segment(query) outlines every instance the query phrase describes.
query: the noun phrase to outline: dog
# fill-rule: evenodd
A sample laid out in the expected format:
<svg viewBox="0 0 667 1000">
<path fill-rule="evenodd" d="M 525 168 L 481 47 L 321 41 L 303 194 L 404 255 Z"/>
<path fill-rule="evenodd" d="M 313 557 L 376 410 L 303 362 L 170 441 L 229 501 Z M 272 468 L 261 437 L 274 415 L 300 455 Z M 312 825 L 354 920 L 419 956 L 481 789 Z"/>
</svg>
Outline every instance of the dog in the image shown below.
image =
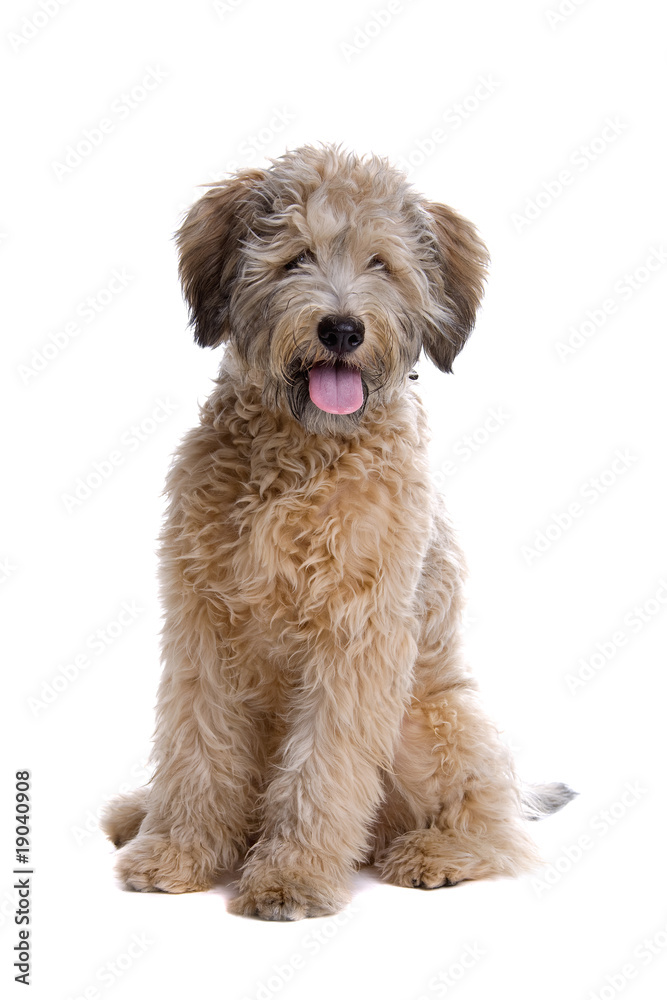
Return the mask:
<svg viewBox="0 0 667 1000">
<path fill-rule="evenodd" d="M 220 372 L 195 429 L 184 439 L 167 480 L 169 506 L 161 541 L 161 589 L 166 621 L 151 784 L 109 804 L 102 827 L 118 848 L 118 877 L 134 890 L 206 891 L 225 870 L 243 869 L 231 912 L 277 921 L 335 913 L 349 901 L 351 874 L 361 863 L 375 863 L 384 879 L 399 886 L 435 888 L 467 880 L 526 872 L 540 862 L 523 820 L 557 810 L 575 794 L 561 783 L 525 788 L 515 777 L 510 754 L 483 710 L 460 646 L 464 562 L 440 497 L 428 479 L 426 415 L 410 380 L 421 352 L 446 373 L 471 332 L 483 292 L 488 254 L 474 227 L 448 207 L 425 200 L 389 162 L 326 145 L 305 147 L 211 186 L 190 211 L 177 234 L 182 284 L 197 344 L 212 348 L 225 344 Z"/>
</svg>

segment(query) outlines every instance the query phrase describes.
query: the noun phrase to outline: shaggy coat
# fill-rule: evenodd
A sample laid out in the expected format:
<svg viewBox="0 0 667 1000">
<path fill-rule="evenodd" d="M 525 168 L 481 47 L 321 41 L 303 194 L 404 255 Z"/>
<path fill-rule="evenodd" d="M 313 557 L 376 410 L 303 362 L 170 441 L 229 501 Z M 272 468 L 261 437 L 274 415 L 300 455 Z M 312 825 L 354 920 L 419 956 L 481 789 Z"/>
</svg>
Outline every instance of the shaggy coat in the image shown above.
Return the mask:
<svg viewBox="0 0 667 1000">
<path fill-rule="evenodd" d="M 386 161 L 307 147 L 212 187 L 191 210 L 178 234 L 182 281 L 198 344 L 226 344 L 219 376 L 197 426 L 183 441 L 168 479 L 169 508 L 161 541 L 164 672 L 159 691 L 153 778 L 148 788 L 110 804 L 104 826 L 120 849 L 117 868 L 123 882 L 137 889 L 178 892 L 207 889 L 223 870 L 243 866 L 234 912 L 279 920 L 332 913 L 348 900 L 350 874 L 362 861 L 375 860 L 384 878 L 399 885 L 435 887 L 468 879 L 524 872 L 538 861 L 521 816 L 551 811 L 566 802 L 570 791 L 558 784 L 525 793 L 516 782 L 507 749 L 483 711 L 460 648 L 463 561 L 439 497 L 429 480 L 425 413 L 408 377 L 422 350 L 445 372 L 472 328 L 483 285 L 487 254 L 473 227 L 448 208 L 424 201 Z"/>
</svg>

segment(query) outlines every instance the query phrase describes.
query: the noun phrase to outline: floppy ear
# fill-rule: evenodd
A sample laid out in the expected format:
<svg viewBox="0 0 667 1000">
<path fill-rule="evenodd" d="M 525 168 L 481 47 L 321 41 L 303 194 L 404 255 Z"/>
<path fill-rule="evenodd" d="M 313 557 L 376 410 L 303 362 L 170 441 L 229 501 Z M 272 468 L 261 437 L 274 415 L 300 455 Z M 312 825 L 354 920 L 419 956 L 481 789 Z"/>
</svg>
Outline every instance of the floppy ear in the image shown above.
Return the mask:
<svg viewBox="0 0 667 1000">
<path fill-rule="evenodd" d="M 260 198 L 259 187 L 264 178 L 264 171 L 254 169 L 242 171 L 230 179 L 214 186 L 191 208 L 176 237 L 180 255 L 179 273 L 184 295 L 188 305 L 196 342 L 201 346 L 214 347 L 229 338 L 229 302 L 232 288 L 239 264 L 241 243 L 247 235 Z"/>
<path fill-rule="evenodd" d="M 424 350 L 441 371 L 451 372 L 454 359 L 466 341 L 474 325 L 476 313 L 483 294 L 488 258 L 488 252 L 472 224 L 444 205 L 427 202 L 425 206 L 430 230 L 435 239 L 438 274 L 435 282 L 436 294 L 445 321 L 430 326 L 424 338 Z"/>
</svg>

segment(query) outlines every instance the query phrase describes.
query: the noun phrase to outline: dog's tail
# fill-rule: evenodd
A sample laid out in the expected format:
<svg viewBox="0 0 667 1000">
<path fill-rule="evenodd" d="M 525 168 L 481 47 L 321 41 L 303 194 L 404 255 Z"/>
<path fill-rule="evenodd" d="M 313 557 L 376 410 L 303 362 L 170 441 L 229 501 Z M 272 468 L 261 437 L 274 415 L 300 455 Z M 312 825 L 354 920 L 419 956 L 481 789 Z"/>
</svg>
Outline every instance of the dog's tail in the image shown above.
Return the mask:
<svg viewBox="0 0 667 1000">
<path fill-rule="evenodd" d="M 545 784 L 529 785 L 523 785 L 521 792 L 521 799 L 524 817 L 529 820 L 538 820 L 559 810 L 579 794 L 563 783 L 554 782 Z"/>
<path fill-rule="evenodd" d="M 100 820 L 101 829 L 116 847 L 120 847 L 136 836 L 147 812 L 148 792 L 148 787 L 141 787 L 129 793 L 117 796 L 106 805 Z"/>
</svg>

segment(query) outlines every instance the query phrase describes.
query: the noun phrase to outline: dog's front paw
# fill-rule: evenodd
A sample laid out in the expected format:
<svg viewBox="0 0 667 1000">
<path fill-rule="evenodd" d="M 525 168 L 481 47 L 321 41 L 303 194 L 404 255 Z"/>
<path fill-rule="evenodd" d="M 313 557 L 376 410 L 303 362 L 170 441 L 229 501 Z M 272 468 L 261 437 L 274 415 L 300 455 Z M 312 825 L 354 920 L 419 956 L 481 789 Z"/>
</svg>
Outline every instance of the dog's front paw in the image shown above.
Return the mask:
<svg viewBox="0 0 667 1000">
<path fill-rule="evenodd" d="M 139 891 L 151 891 L 158 890 L 174 893 L 205 891 L 211 887 L 215 873 L 215 860 L 210 851 L 200 848 L 174 843 L 167 837 L 149 834 L 140 834 L 119 851 L 116 866 L 117 875 L 128 886 Z"/>
<path fill-rule="evenodd" d="M 325 916 L 339 911 L 348 901 L 346 891 L 328 881 L 322 875 L 297 869 L 278 868 L 267 865 L 255 867 L 252 873 L 242 878 L 239 896 L 229 903 L 229 911 L 235 914 L 277 921 L 291 921 L 309 917 Z"/>
</svg>

